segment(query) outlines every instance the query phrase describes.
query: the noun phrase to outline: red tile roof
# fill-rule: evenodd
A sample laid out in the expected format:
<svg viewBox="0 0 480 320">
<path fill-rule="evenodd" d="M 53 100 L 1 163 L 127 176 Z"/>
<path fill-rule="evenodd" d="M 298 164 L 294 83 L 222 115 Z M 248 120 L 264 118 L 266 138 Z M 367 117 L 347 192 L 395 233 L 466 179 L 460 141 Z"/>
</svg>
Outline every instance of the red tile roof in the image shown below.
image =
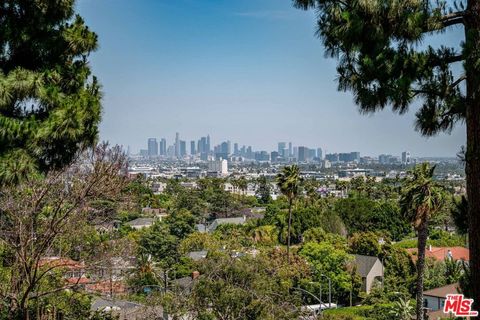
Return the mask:
<svg viewBox="0 0 480 320">
<path fill-rule="evenodd" d="M 84 269 L 86 265 L 82 262 L 78 262 L 74 260 L 68 258 L 52 257 L 44 257 L 46 258 L 42 258 L 39 262 L 39 266 L 42 267 L 47 266 L 45 267 L 54 268 L 66 268 L 71 270 L 74 269 Z"/>
<path fill-rule="evenodd" d="M 435 247 L 427 248 L 426 253 L 426 258 L 430 257 L 440 261 L 442 261 L 448 256 L 449 250 L 454 260 L 462 260 L 469 261 L 469 249 L 467 248 L 456 246 L 458 247 Z M 415 248 L 406 249 L 412 257 L 412 260 L 415 261 L 417 260 L 417 249 Z"/>
<path fill-rule="evenodd" d="M 120 281 L 111 281 L 105 280 L 107 281 L 100 281 L 95 283 L 91 283 L 86 285 L 86 288 L 88 291 L 102 293 L 106 294 L 111 292 L 118 294 L 125 293 L 126 291 L 126 287 L 124 283 Z"/>
<path fill-rule="evenodd" d="M 69 284 L 78 285 L 76 284 L 80 285 L 84 284 L 91 283 L 90 279 L 86 278 L 88 277 L 79 277 L 81 278 L 76 277 L 68 278 L 67 281 Z"/>
</svg>

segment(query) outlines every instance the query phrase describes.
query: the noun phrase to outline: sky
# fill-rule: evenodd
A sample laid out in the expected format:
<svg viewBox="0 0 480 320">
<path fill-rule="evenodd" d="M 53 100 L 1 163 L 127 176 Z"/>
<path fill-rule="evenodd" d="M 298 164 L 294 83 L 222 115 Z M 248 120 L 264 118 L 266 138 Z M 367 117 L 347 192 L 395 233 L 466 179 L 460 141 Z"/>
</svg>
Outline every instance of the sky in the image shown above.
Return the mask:
<svg viewBox="0 0 480 320">
<path fill-rule="evenodd" d="M 165 138 L 171 145 L 178 131 L 182 140 L 191 141 L 210 134 L 213 145 L 227 140 L 253 146 L 254 150 L 275 150 L 279 140 L 314 148 L 321 147 L 326 153 L 335 152 L 360 151 L 362 155 L 374 156 L 384 153 L 398 155 L 407 149 L 415 156 L 455 156 L 465 141 L 465 126 L 459 123 L 450 135 L 444 134 L 430 138 L 421 137 L 414 129 L 415 106 L 405 115 L 394 114 L 389 109 L 370 115 L 361 115 L 353 102 L 352 93 L 337 92 L 336 60 L 325 57 L 321 41 L 315 37 L 315 14 L 293 8 L 289 0 L 77 0 L 77 10 L 89 27 L 99 35 L 99 48 L 90 58 L 93 71 L 103 85 L 103 118 L 100 128 L 100 139 L 130 147 L 133 152 L 146 147 L 148 137 Z M 446 42 L 457 45 L 462 37 L 457 29 L 432 40 L 432 44 Z"/>
</svg>

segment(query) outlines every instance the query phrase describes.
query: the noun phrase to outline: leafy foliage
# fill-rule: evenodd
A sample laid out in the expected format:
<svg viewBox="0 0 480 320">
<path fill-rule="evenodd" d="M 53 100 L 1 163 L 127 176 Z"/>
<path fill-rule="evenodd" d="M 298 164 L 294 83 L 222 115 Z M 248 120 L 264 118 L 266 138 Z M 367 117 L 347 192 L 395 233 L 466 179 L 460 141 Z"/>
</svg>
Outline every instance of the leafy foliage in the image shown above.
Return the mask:
<svg viewBox="0 0 480 320">
<path fill-rule="evenodd" d="M 394 240 L 402 239 L 411 230 L 407 223 L 400 213 L 400 209 L 396 203 L 391 200 L 387 200 L 377 201 L 369 199 L 365 197 L 359 196 L 339 200 L 335 204 L 334 209 L 342 219 L 350 233 L 365 231 L 379 232 L 383 232 Z"/>
<path fill-rule="evenodd" d="M 97 36 L 84 23 L 83 19 L 74 13 L 74 0 L 59 0 L 53 1 L 42 0 L 38 1 L 10 1 L 2 3 L 0 7 L 2 18 L 0 22 L 0 184 L 17 183 L 29 176 L 59 168 L 71 163 L 78 151 L 94 145 L 97 139 L 101 111 L 100 98 L 101 100 L 100 86 L 96 78 L 92 77 L 87 58 L 90 53 L 97 48 Z"/>
</svg>

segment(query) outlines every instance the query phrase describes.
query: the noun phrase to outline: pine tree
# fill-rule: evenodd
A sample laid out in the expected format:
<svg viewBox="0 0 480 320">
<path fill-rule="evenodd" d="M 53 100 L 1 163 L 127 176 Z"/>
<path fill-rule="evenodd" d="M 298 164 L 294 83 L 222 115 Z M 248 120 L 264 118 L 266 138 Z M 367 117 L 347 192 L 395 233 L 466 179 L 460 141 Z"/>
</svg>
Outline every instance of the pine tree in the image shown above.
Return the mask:
<svg viewBox="0 0 480 320">
<path fill-rule="evenodd" d="M 100 87 L 95 77 L 91 73 L 87 58 L 91 52 L 97 48 L 97 35 L 88 29 L 81 17 L 74 12 L 74 0 L 6 0 L 0 2 L 0 185 L 15 184 L 32 175 L 45 173 L 53 169 L 58 169 L 70 163 L 78 152 L 94 144 L 97 138 L 101 109 L 101 98 Z"/>
<path fill-rule="evenodd" d="M 405 113 L 413 102 L 419 102 L 420 107 L 416 114 L 416 127 L 423 135 L 430 136 L 444 131 L 449 132 L 459 122 L 466 122 L 466 152 L 465 156 L 468 204 L 470 260 L 472 283 L 480 284 L 480 195 L 480 0 L 447 1 L 443 0 L 292 0 L 295 6 L 302 9 L 313 9 L 317 12 L 318 35 L 322 40 L 328 55 L 338 59 L 339 90 L 352 91 L 356 102 L 362 113 L 369 113 L 391 107 L 394 112 Z M 426 40 L 428 36 L 442 33 L 452 26 L 464 28 L 464 36 L 461 48 L 450 47 L 446 44 L 438 48 L 431 47 Z M 478 309 L 480 301 L 480 285 L 471 289 Z M 456 77 L 453 65 L 463 63 L 463 72 Z"/>
</svg>

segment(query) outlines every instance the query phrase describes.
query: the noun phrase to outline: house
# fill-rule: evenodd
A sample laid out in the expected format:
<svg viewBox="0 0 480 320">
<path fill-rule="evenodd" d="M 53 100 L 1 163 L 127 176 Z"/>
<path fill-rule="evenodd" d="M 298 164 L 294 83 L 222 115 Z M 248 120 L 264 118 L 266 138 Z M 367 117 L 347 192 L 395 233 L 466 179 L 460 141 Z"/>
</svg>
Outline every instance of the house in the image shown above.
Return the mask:
<svg viewBox="0 0 480 320">
<path fill-rule="evenodd" d="M 260 219 L 264 218 L 265 212 L 266 212 L 266 208 L 264 207 L 254 207 L 250 208 L 245 208 L 238 211 L 238 215 L 246 216 L 249 219 Z"/>
<path fill-rule="evenodd" d="M 136 219 L 135 219 L 126 223 L 128 225 L 134 229 L 139 230 L 145 228 L 151 227 L 153 224 L 155 220 L 154 218 L 138 218 Z"/>
<path fill-rule="evenodd" d="M 204 224 L 196 224 L 195 227 L 197 231 L 197 232 L 202 233 L 206 233 L 207 231 L 207 226 Z"/>
<path fill-rule="evenodd" d="M 467 262 L 469 261 L 469 250 L 470 249 L 458 246 L 454 247 L 436 247 L 428 246 L 425 256 L 427 258 L 432 258 L 438 261 L 442 261 L 447 258 L 451 258 L 455 260 L 463 260 Z M 418 256 L 417 253 L 417 248 L 409 248 L 407 250 L 411 257 L 414 262 L 416 261 Z"/>
<path fill-rule="evenodd" d="M 218 218 L 213 221 L 207 228 L 207 231 L 211 233 L 211 232 L 215 231 L 216 228 L 221 225 L 228 224 L 240 225 L 245 224 L 246 220 L 246 216 L 242 216 L 244 217 L 226 218 Z"/>
<path fill-rule="evenodd" d="M 103 221 L 98 221 L 94 223 L 94 228 L 100 233 L 107 233 L 112 232 L 118 229 L 121 223 L 119 220 L 107 220 Z"/>
<path fill-rule="evenodd" d="M 157 208 L 143 207 L 142 210 L 142 214 L 147 215 L 157 215 L 165 212 L 165 210 L 163 209 Z"/>
<path fill-rule="evenodd" d="M 84 276 L 86 267 L 83 262 L 78 262 L 69 258 L 65 258 L 53 256 L 54 257 L 48 257 L 42 258 L 39 262 L 39 267 L 43 268 L 44 267 L 52 270 L 57 268 L 63 270 L 64 276 L 65 279 L 74 278 L 80 278 Z"/>
<path fill-rule="evenodd" d="M 196 261 L 198 261 L 206 258 L 208 254 L 208 251 L 204 250 L 200 251 L 195 251 L 189 252 L 187 256 L 193 260 Z"/>
<path fill-rule="evenodd" d="M 89 277 L 95 281 L 108 280 L 112 279 L 115 280 L 122 280 L 133 272 L 136 268 L 136 261 L 135 257 L 131 257 L 113 256 L 106 259 L 98 259 L 94 262 L 89 265 Z"/>
<path fill-rule="evenodd" d="M 39 268 L 46 268 L 51 270 L 56 269 L 62 270 L 63 276 L 69 286 L 76 287 L 80 287 L 84 288 L 86 284 L 90 283 L 90 279 L 86 275 L 86 265 L 82 262 L 78 262 L 74 260 L 68 258 L 54 257 L 44 257 L 39 262 Z"/>
<path fill-rule="evenodd" d="M 123 281 L 110 280 L 98 281 L 84 285 L 87 292 L 105 295 L 109 296 L 125 294 L 127 291 L 126 285 Z"/>
<path fill-rule="evenodd" d="M 141 319 L 137 317 L 144 310 L 144 306 L 140 304 L 133 302 L 122 300 L 113 300 L 96 297 L 92 302 L 90 311 L 95 312 L 102 312 L 111 313 L 115 317 L 116 317 L 120 320 Z"/>
<path fill-rule="evenodd" d="M 153 182 L 151 186 L 151 189 L 154 194 L 160 194 L 164 192 L 167 186 L 167 184 L 163 182 Z"/>
<path fill-rule="evenodd" d="M 435 319 L 449 318 L 451 315 L 443 313 L 443 310 L 447 294 L 459 294 L 459 286 L 458 282 L 453 284 L 448 285 L 441 287 L 432 289 L 424 292 L 424 307 L 428 309 L 429 319 Z"/>
<path fill-rule="evenodd" d="M 458 294 L 459 292 L 458 288 L 460 284 L 456 283 L 448 285 L 441 287 L 432 289 L 424 292 L 424 307 L 425 307 L 433 311 L 442 310 L 444 306 L 447 294 Z"/>
<path fill-rule="evenodd" d="M 354 255 L 356 268 L 357 273 L 362 277 L 362 290 L 366 292 L 366 293 L 370 293 L 373 286 L 375 280 L 382 280 L 383 276 L 383 265 L 381 261 L 376 257 L 372 256 L 358 255 Z"/>
<path fill-rule="evenodd" d="M 175 279 L 171 281 L 171 286 L 174 292 L 179 292 L 190 293 L 196 281 L 200 275 L 199 271 L 195 271 L 189 276 Z"/>
</svg>

